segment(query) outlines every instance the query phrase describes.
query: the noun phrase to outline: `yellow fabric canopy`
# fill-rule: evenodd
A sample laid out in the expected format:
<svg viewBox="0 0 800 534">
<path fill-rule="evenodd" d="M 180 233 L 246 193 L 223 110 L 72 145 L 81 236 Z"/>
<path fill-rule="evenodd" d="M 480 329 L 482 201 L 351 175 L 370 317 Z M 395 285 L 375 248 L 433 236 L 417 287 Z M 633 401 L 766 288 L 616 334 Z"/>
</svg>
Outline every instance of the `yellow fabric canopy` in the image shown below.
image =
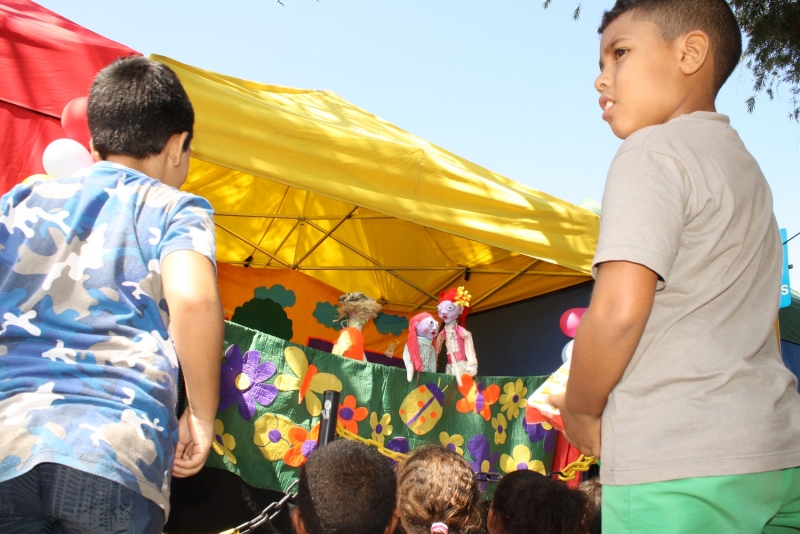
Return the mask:
<svg viewBox="0 0 800 534">
<path fill-rule="evenodd" d="M 440 291 L 455 285 L 465 285 L 473 296 L 473 310 L 488 309 L 587 281 L 600 223 L 595 214 L 494 173 L 431 144 L 326 91 L 294 89 L 241 80 L 182 64 L 166 57 L 151 56 L 175 70 L 190 97 L 196 112 L 195 134 L 189 178 L 183 189 L 207 198 L 216 210 L 218 261 L 238 265 L 299 270 L 345 292 L 360 291 L 385 302 L 386 308 L 407 311 L 431 306 Z"/>
</svg>

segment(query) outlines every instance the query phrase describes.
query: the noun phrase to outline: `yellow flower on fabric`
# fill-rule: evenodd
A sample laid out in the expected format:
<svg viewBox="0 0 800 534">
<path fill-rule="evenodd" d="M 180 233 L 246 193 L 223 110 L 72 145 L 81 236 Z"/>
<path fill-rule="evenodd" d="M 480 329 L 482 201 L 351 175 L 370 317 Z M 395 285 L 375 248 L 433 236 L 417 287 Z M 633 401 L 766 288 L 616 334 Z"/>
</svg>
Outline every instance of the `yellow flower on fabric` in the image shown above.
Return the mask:
<svg viewBox="0 0 800 534">
<path fill-rule="evenodd" d="M 296 347 L 287 347 L 284 351 L 285 360 L 293 374 L 281 374 L 275 380 L 275 387 L 281 391 L 298 391 L 298 403 L 305 401 L 306 407 L 310 415 L 315 417 L 320 415 L 322 411 L 322 404 L 317 394 L 321 394 L 328 390 L 341 391 L 342 387 L 341 381 L 336 376 L 329 373 L 319 372 L 317 366 L 309 363 L 307 357 L 303 351 Z"/>
<path fill-rule="evenodd" d="M 442 446 L 456 453 L 462 457 L 464 452 L 462 448 L 464 442 L 464 437 L 458 434 L 449 435 L 447 432 L 442 431 L 439 435 L 440 442 Z"/>
<path fill-rule="evenodd" d="M 285 417 L 277 414 L 266 413 L 256 420 L 254 424 L 254 443 L 259 449 L 266 459 L 270 461 L 275 461 L 282 460 L 287 451 L 291 448 L 292 444 L 289 439 L 289 434 L 292 429 L 298 427 L 292 421 Z"/>
<path fill-rule="evenodd" d="M 504 393 L 500 395 L 501 411 L 506 412 L 509 422 L 520 415 L 520 409 L 525 408 L 527 401 L 526 395 L 528 390 L 524 385 L 521 379 L 517 379 L 516 382 L 508 382 L 503 386 Z"/>
<path fill-rule="evenodd" d="M 525 469 L 535 471 L 543 475 L 547 475 L 542 461 L 536 460 L 531 460 L 531 453 L 529 448 L 524 445 L 516 445 L 512 452 L 513 457 L 506 454 L 502 454 L 500 460 L 500 468 L 506 473 L 510 473 L 514 471 Z"/>
<path fill-rule="evenodd" d="M 214 426 L 215 434 L 214 439 L 212 442 L 212 447 L 215 452 L 220 455 L 224 455 L 232 464 L 238 463 L 232 452 L 236 445 L 235 438 L 230 434 L 224 433 L 224 425 L 221 420 L 217 419 Z"/>
<path fill-rule="evenodd" d="M 370 425 L 373 431 L 371 435 L 372 439 L 383 445 L 385 440 L 385 436 L 389 436 L 392 434 L 393 428 L 390 424 L 391 420 L 391 414 L 384 414 L 379 422 L 377 412 L 373 412 L 370 417 Z"/>
<path fill-rule="evenodd" d="M 497 417 L 493 417 L 491 421 L 494 428 L 495 429 L 494 442 L 497 446 L 505 443 L 507 438 L 507 421 L 505 417 L 502 413 L 498 413 Z"/>
</svg>

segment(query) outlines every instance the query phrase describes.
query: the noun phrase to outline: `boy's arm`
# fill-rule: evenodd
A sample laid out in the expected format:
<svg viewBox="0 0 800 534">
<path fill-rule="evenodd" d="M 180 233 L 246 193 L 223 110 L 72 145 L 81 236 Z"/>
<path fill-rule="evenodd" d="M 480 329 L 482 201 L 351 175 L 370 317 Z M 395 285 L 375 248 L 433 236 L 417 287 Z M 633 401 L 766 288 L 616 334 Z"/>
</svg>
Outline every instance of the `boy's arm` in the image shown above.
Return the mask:
<svg viewBox="0 0 800 534">
<path fill-rule="evenodd" d="M 201 469 L 209 453 L 214 435 L 214 425 L 219 399 L 220 368 L 224 330 L 224 318 L 219 297 L 214 267 L 210 260 L 203 255 L 192 250 L 177 250 L 168 254 L 161 262 L 163 288 L 170 314 L 170 335 L 180 361 L 186 385 L 188 404 L 179 424 L 179 435 L 172 475 L 180 478 L 193 475 Z"/>
<path fill-rule="evenodd" d="M 585 454 L 600 457 L 600 420 L 609 395 L 622 376 L 634 353 L 640 340 L 652 308 L 658 276 L 655 272 L 639 264 L 623 261 L 613 261 L 599 265 L 590 306 L 582 319 L 576 335 L 566 393 L 562 395 L 553 395 L 550 399 L 551 404 L 560 409 L 567 439 Z"/>
</svg>

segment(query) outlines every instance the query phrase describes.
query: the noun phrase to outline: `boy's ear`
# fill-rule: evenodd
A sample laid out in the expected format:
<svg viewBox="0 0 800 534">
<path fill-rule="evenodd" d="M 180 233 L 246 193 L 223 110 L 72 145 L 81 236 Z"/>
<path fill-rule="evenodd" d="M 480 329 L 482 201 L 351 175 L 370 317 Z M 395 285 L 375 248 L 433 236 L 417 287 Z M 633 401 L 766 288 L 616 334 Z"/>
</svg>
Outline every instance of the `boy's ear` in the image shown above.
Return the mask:
<svg viewBox="0 0 800 534">
<path fill-rule="evenodd" d="M 494 511 L 492 507 L 490 507 L 487 518 L 487 529 L 491 530 L 495 530 L 496 526 L 495 524 L 496 518 Z"/>
<path fill-rule="evenodd" d="M 695 30 L 680 37 L 681 41 L 680 51 L 681 55 L 680 64 L 679 68 L 684 75 L 692 75 L 698 72 L 706 63 L 710 63 L 709 58 L 711 42 L 709 36 L 704 32 L 700 30 Z"/>
<path fill-rule="evenodd" d="M 95 148 L 93 142 L 94 141 L 90 138 L 89 142 L 90 152 L 95 162 L 96 161 L 100 161 L 103 159 L 102 158 L 99 153 Z"/>
<path fill-rule="evenodd" d="M 399 510 L 396 510 L 394 514 L 391 517 L 390 523 L 387 526 L 383 534 L 393 534 L 395 531 L 399 522 L 400 518 L 399 514 Z"/>
<path fill-rule="evenodd" d="M 294 527 L 296 534 L 308 534 L 303 523 L 299 508 L 295 508 L 291 516 L 292 523 Z"/>
<path fill-rule="evenodd" d="M 180 167 L 184 153 L 183 147 L 189 135 L 188 131 L 172 135 L 167 143 L 166 147 L 167 164 L 175 167 Z"/>
</svg>

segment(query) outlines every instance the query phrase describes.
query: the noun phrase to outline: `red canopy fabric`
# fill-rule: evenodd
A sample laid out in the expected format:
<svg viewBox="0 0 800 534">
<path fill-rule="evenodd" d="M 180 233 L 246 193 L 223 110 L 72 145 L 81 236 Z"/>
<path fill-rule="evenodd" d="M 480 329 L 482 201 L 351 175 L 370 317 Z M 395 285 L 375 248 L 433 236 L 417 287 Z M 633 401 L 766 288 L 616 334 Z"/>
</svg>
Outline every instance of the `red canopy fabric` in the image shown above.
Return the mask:
<svg viewBox="0 0 800 534">
<path fill-rule="evenodd" d="M 4 193 L 29 175 L 44 172 L 40 160 L 44 148 L 55 139 L 66 137 L 60 126 L 60 119 L 63 108 L 72 99 L 86 95 L 97 72 L 117 58 L 140 53 L 88 30 L 28 0 L 2 0 L 0 7 L 0 109 L 0 193 Z"/>
</svg>

